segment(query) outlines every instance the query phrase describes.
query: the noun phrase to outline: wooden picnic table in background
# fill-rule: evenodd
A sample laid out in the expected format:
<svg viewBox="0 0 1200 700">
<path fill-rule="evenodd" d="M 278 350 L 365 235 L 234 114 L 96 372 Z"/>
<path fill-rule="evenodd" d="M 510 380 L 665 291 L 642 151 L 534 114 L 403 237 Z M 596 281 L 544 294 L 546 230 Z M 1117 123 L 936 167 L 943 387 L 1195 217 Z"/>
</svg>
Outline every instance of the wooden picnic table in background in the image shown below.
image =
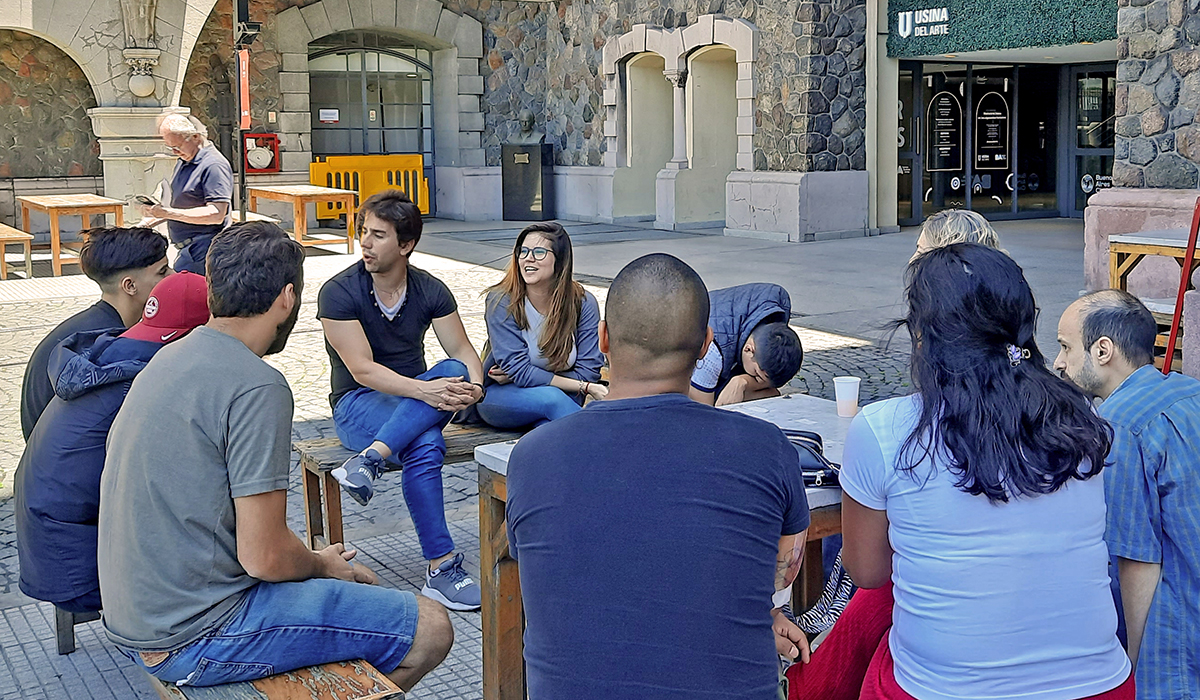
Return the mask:
<svg viewBox="0 0 1200 700">
<path fill-rule="evenodd" d="M 506 526 L 507 478 L 508 460 L 516 440 L 477 447 L 474 455 L 479 464 L 480 531 L 481 554 L 483 693 L 484 700 L 526 700 L 526 687 L 523 654 L 524 623 L 518 564 L 510 555 Z M 837 417 L 835 402 L 806 395 L 793 395 L 733 405 L 725 408 L 773 422 L 781 428 L 806 430 L 822 434 L 825 455 L 832 461 L 840 464 L 846 432 L 852 419 Z M 820 596 L 824 585 L 822 538 L 841 533 L 841 490 L 837 488 L 807 488 L 811 518 L 802 570 L 793 586 L 793 608 L 798 615 L 812 606 Z"/>
<path fill-rule="evenodd" d="M 1110 262 L 1110 288 L 1128 291 L 1129 276 L 1147 257 L 1158 256 L 1172 258 L 1180 267 L 1181 274 L 1186 258 L 1189 228 L 1148 231 L 1111 236 L 1109 240 Z M 1162 299 L 1141 299 L 1154 316 L 1160 331 L 1156 339 L 1155 365 L 1161 369 L 1166 360 L 1165 355 L 1167 337 L 1175 311 L 1175 298 Z M 1177 371 L 1182 371 L 1182 351 L 1177 347 L 1171 366 Z M 1195 288 L 1190 282 L 1191 277 L 1200 266 L 1200 258 L 1192 263 L 1192 269 L 1188 271 L 1188 289 Z"/>
<path fill-rule="evenodd" d="M 63 263 L 78 263 L 78 255 L 66 257 L 62 256 L 60 216 L 82 216 L 82 231 L 92 228 L 91 216 L 101 215 L 100 225 L 106 225 L 102 215 L 113 214 L 116 226 L 124 226 L 124 201 L 104 197 L 89 193 L 84 194 L 49 195 L 41 196 L 20 196 L 15 198 L 22 208 L 22 231 L 31 232 L 30 217 L 32 211 L 42 211 L 48 215 L 50 222 L 50 245 L 53 276 L 60 276 Z"/>
<path fill-rule="evenodd" d="M 355 234 L 355 218 L 357 193 L 355 191 L 307 185 L 284 185 L 286 186 L 248 187 L 248 211 L 257 211 L 257 204 L 259 199 L 271 200 L 290 203 L 293 209 L 295 240 L 305 246 L 325 245 L 343 242 L 347 243 L 347 252 L 352 254 Z M 325 203 L 342 203 L 345 207 L 347 220 L 346 237 L 320 238 L 309 237 L 307 231 L 307 205 Z"/>
</svg>

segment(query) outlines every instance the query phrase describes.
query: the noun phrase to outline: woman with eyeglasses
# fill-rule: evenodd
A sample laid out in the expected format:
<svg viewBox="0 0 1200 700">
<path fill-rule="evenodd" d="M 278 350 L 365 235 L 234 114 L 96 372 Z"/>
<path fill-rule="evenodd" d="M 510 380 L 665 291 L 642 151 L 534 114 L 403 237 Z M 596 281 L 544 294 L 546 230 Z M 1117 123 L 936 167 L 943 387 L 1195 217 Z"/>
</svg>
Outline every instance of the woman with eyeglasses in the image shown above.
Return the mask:
<svg viewBox="0 0 1200 700">
<path fill-rule="evenodd" d="M 608 388 L 599 382 L 603 358 L 598 342 L 599 308 L 596 298 L 573 280 L 573 263 L 570 239 L 565 229 L 557 223 L 540 223 L 527 226 L 518 237 L 503 281 L 487 290 L 485 317 L 491 349 L 483 364 L 487 373 L 486 396 L 478 406 L 480 418 L 498 428 L 507 429 L 536 426 L 580 410 L 585 398 L 603 399 Z"/>
</svg>

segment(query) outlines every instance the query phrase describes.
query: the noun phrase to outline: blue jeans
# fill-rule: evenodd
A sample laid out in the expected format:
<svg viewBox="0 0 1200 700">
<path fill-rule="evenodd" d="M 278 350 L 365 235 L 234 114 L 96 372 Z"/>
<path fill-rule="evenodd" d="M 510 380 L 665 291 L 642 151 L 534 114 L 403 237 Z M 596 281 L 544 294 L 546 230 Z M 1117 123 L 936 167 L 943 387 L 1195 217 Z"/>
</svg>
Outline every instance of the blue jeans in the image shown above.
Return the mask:
<svg viewBox="0 0 1200 700">
<path fill-rule="evenodd" d="M 453 414 L 439 410 L 420 400 L 386 394 L 366 388 L 359 388 L 340 398 L 333 412 L 336 432 L 343 445 L 356 452 L 364 450 L 377 440 L 388 446 L 392 453 L 387 462 L 401 467 L 403 493 L 426 559 L 433 560 L 454 552 L 454 544 L 445 520 L 442 477 L 441 471 L 446 449 L 442 431 Z M 449 377 L 468 377 L 467 367 L 459 360 L 447 359 L 415 378 L 425 380 Z"/>
<path fill-rule="evenodd" d="M 162 662 L 148 667 L 137 651 L 118 647 L 120 651 L 159 680 L 185 685 L 207 686 L 252 680 L 309 666 L 363 658 L 383 673 L 390 673 L 398 667 L 411 648 L 417 630 L 418 604 L 414 593 L 333 579 L 313 579 L 301 582 L 259 583 L 252 587 L 224 621 L 198 639 L 170 652 Z"/>
<path fill-rule="evenodd" d="M 529 426 L 536 427 L 542 424 L 571 414 L 581 409 L 574 399 L 558 388 L 549 385 L 524 388 L 511 383 L 503 385 L 492 385 L 488 387 L 486 397 L 478 406 L 480 417 L 495 428 L 511 429 Z"/>
<path fill-rule="evenodd" d="M 195 236 L 191 243 L 180 251 L 172 268 L 177 272 L 187 271 L 202 275 L 206 275 L 206 256 L 214 236 L 213 234 Z"/>
</svg>

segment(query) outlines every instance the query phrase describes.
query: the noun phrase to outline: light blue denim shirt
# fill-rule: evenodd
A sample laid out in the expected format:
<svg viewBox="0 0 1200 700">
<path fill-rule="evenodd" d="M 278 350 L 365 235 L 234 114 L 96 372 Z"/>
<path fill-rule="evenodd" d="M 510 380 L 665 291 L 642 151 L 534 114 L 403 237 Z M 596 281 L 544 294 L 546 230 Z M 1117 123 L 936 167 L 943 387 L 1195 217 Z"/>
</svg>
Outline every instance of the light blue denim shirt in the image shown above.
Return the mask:
<svg viewBox="0 0 1200 700">
<path fill-rule="evenodd" d="M 1151 605 L 1136 670 L 1138 700 L 1169 700 L 1200 697 L 1200 380 L 1175 373 L 1166 376 L 1149 364 L 1132 373 L 1098 409 L 1114 428 L 1114 442 L 1104 475 L 1108 510 L 1105 540 L 1112 555 L 1131 560 L 1162 564 L 1162 578 Z"/>
</svg>

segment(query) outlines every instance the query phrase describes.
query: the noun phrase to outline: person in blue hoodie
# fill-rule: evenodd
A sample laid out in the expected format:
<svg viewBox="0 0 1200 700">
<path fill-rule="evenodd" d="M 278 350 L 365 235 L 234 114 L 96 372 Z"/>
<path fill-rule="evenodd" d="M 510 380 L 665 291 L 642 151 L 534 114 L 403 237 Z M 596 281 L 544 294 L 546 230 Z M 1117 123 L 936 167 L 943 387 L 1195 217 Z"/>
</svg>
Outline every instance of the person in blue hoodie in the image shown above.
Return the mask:
<svg viewBox="0 0 1200 700">
<path fill-rule="evenodd" d="M 132 327 L 78 332 L 66 338 L 50 355 L 48 373 L 56 394 L 38 421 L 21 458 L 14 479 L 15 512 L 21 591 L 33 598 L 54 603 L 59 609 L 78 614 L 102 609 L 97 568 L 97 547 L 100 479 L 106 455 L 106 440 L 110 427 L 133 380 L 159 349 L 209 320 L 205 277 L 185 272 L 166 277 L 154 287 L 144 307 L 142 319 Z"/>
<path fill-rule="evenodd" d="M 689 396 L 702 403 L 720 406 L 780 395 L 779 388 L 792 379 L 801 367 L 803 351 L 799 338 L 787 323 L 791 313 L 790 295 L 782 286 L 768 283 L 751 283 L 709 292 L 710 302 L 709 325 L 713 332 L 713 340 L 692 376 Z"/>
</svg>

